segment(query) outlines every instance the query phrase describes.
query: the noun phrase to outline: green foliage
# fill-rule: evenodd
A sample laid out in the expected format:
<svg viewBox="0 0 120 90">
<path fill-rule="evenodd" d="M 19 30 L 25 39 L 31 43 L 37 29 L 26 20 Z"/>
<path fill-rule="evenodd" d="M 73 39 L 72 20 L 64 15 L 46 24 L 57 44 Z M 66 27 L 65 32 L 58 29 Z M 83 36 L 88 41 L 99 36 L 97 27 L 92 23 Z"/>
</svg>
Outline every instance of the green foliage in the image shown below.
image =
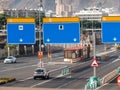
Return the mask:
<svg viewBox="0 0 120 90">
<path fill-rule="evenodd" d="M 86 20 L 82 20 L 81 23 L 81 27 L 86 29 L 97 28 L 101 28 L 101 22 L 97 21 L 93 20 L 95 21 Z"/>
<path fill-rule="evenodd" d="M 6 44 L 5 47 L 6 50 L 9 46 L 10 49 L 17 49 L 15 48 L 19 45 L 13 44 Z"/>
<path fill-rule="evenodd" d="M 6 25 L 6 20 L 7 16 L 4 14 L 0 14 L 0 29 L 1 29 L 5 28 L 2 26 Z"/>
<path fill-rule="evenodd" d="M 36 25 L 38 28 L 39 24 L 39 15 L 40 17 L 40 25 L 42 25 L 42 20 L 45 16 L 45 13 L 40 13 L 40 15 L 38 14 L 35 18 Z"/>
<path fill-rule="evenodd" d="M 101 22 L 97 21 L 93 20 L 95 21 L 85 20 L 83 20 L 79 23 L 81 23 L 81 32 L 84 33 L 86 32 L 86 29 L 93 29 L 91 28 L 96 29 L 102 28 L 101 27 Z"/>
</svg>

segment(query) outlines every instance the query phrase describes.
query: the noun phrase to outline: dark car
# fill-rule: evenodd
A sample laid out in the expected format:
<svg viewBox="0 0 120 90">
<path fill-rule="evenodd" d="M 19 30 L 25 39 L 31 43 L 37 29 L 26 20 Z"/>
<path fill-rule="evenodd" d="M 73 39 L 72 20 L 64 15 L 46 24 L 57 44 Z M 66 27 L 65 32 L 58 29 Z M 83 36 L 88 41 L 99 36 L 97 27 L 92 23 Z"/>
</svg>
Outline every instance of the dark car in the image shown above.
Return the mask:
<svg viewBox="0 0 120 90">
<path fill-rule="evenodd" d="M 99 61 L 103 60 L 102 59 L 101 56 L 96 56 L 96 60 Z"/>
<path fill-rule="evenodd" d="M 36 68 L 33 76 L 34 79 L 40 78 L 45 79 L 49 79 L 49 74 L 46 69 L 47 68 Z"/>
</svg>

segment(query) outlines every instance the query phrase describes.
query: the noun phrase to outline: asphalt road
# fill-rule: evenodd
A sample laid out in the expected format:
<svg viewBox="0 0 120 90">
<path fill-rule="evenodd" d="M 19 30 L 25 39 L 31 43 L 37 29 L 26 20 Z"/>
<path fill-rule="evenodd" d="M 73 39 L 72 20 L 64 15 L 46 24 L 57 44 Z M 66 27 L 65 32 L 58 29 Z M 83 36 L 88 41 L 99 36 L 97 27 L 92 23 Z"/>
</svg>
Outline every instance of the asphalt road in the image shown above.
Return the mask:
<svg viewBox="0 0 120 90">
<path fill-rule="evenodd" d="M 45 64 L 44 64 L 47 69 L 51 72 L 50 74 L 51 78 L 48 80 L 33 80 L 32 76 L 35 68 L 37 67 L 37 63 L 39 62 L 39 59 L 37 59 L 37 56 L 33 56 L 35 57 L 26 57 L 18 58 L 17 63 L 15 64 L 6 64 L 0 63 L 0 76 L 3 77 L 15 77 L 18 79 L 14 82 L 8 83 L 1 86 L 23 87 L 30 87 L 34 88 L 35 87 L 40 88 L 38 87 L 47 88 L 68 88 L 73 89 L 71 88 L 78 89 L 84 89 L 84 87 L 87 82 L 86 80 L 91 76 L 93 75 L 93 68 L 90 67 L 91 61 L 82 62 L 75 64 L 53 64 L 47 63 L 49 59 L 45 58 Z M 119 57 L 118 56 L 120 53 L 119 51 L 115 51 L 117 52 L 110 53 L 108 56 L 110 57 L 104 61 L 100 61 L 99 67 L 97 69 L 97 77 L 101 78 L 105 75 L 113 70 L 119 66 L 120 60 L 114 60 Z M 65 66 L 67 66 L 71 68 L 71 72 L 73 72 L 69 75 L 63 76 L 61 76 L 61 69 Z M 62 61 L 63 59 L 63 53 L 57 53 L 52 55 L 53 56 L 52 59 L 54 61 Z M 103 51 L 102 48 L 103 48 L 102 46 L 98 48 L 101 52 Z"/>
<path fill-rule="evenodd" d="M 72 71 L 72 75 L 71 75 L 72 77 L 70 78 L 69 76 L 65 77 L 59 78 L 54 79 L 49 82 L 42 84 L 40 83 L 36 85 L 33 86 L 35 87 L 39 87 L 46 88 L 44 87 L 53 88 L 63 88 L 78 89 L 84 89 L 84 87 L 87 82 L 86 80 L 91 76 L 93 75 L 93 69 L 89 66 L 90 62 L 86 62 L 83 67 L 82 64 L 80 68 L 79 67 Z M 112 58 L 108 60 L 101 63 L 99 68 L 97 70 L 97 76 L 101 78 L 108 73 L 112 71 L 110 70 L 114 70 L 117 66 L 118 68 L 120 61 L 118 60 L 119 61 L 114 61 L 115 57 L 110 57 Z M 113 55 L 115 54 L 114 52 Z"/>
<path fill-rule="evenodd" d="M 117 81 L 118 76 L 117 76 L 113 78 L 110 82 L 103 85 L 96 89 L 99 90 L 120 90 L 120 86 L 118 86 Z"/>
</svg>

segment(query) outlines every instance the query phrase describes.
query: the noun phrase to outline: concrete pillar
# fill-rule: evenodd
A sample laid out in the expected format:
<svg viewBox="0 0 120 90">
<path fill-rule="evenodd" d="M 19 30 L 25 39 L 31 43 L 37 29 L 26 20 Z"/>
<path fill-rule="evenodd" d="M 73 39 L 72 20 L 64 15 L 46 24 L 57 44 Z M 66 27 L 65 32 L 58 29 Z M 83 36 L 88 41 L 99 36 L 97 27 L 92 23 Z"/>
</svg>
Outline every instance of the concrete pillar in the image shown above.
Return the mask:
<svg viewBox="0 0 120 90">
<path fill-rule="evenodd" d="M 32 45 L 32 53 L 34 56 L 34 45 Z"/>
<path fill-rule="evenodd" d="M 26 44 L 24 47 L 25 55 L 27 55 L 27 51 Z"/>
</svg>

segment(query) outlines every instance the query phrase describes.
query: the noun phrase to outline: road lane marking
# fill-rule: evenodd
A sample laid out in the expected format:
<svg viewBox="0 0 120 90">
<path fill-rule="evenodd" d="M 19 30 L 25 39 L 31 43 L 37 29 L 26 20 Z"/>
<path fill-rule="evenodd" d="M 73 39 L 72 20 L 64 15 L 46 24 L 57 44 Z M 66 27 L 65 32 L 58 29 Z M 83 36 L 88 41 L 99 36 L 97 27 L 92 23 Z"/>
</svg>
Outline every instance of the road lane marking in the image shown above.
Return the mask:
<svg viewBox="0 0 120 90">
<path fill-rule="evenodd" d="M 32 88 L 37 87 L 35 86 L 41 85 L 48 82 L 60 77 L 64 76 L 60 74 L 58 76 L 52 79 L 39 83 L 32 86 L 30 87 Z M 64 66 L 64 67 L 57 69 L 51 70 L 50 72 L 56 71 L 61 69 L 67 66 Z M 77 65 L 71 67 L 69 68 L 75 67 L 79 65 L 84 64 L 88 62 L 90 61 L 87 61 L 87 62 L 81 63 Z M 73 81 L 72 80 L 72 82 L 73 82 Z M 70 83 L 71 83 L 71 82 L 70 81 Z"/>
<path fill-rule="evenodd" d="M 29 67 L 37 66 L 35 65 L 31 65 L 33 66 L 30 65 L 28 66 L 23 66 L 19 68 L 13 69 L 15 68 L 4 70 L 0 71 L 1 72 L 9 71 L 21 69 Z M 87 62 L 84 62 L 86 63 L 89 62 L 88 60 Z M 83 63 L 81 63 L 79 64 L 85 64 Z M 45 64 L 46 64 L 46 63 L 45 62 Z M 73 65 L 73 67 L 74 67 L 74 66 Z"/>
<path fill-rule="evenodd" d="M 98 90 L 105 86 L 109 84 L 110 83 L 106 83 L 101 86 L 95 89 Z M 114 59 L 116 60 L 108 64 L 109 65 L 118 61 L 120 60 L 118 59 Z M 115 76 L 111 81 L 110 79 L 110 82 L 116 78 Z M 110 73 L 111 73 L 111 72 L 110 71 Z M 108 74 L 109 74 L 109 73 L 108 72 Z"/>
<path fill-rule="evenodd" d="M 59 86 L 56 88 L 58 89 L 68 85 L 69 84 L 75 81 L 77 81 L 77 79 L 76 79 L 74 80 L 73 80 L 69 82 Z M 68 77 L 69 77 L 69 76 L 68 75 Z M 66 78 L 67 78 L 67 77 L 66 76 Z"/>
<path fill-rule="evenodd" d="M 28 65 L 30 66 L 25 66 L 17 68 L 13 68 L 5 70 L 0 71 L 1 72 L 9 71 L 21 69 L 31 67 L 36 66 L 38 65 Z"/>
<path fill-rule="evenodd" d="M 64 67 L 63 67 L 56 69 L 50 70 L 49 73 L 59 70 L 66 67 L 65 65 Z M 34 78 L 32 76 L 25 79 L 21 80 L 18 81 L 24 81 Z"/>
<path fill-rule="evenodd" d="M 63 77 L 63 75 L 59 74 L 59 75 L 52 79 L 45 81 L 42 82 L 34 85 L 30 87 L 32 88 L 37 87 L 35 86 L 41 85 L 48 82 L 60 77 Z M 75 67 L 79 65 L 84 64 L 88 62 L 90 62 L 91 61 L 87 61 L 87 62 L 81 63 L 77 65 L 70 67 L 71 68 Z M 59 70 L 67 66 L 64 66 L 64 67 L 57 69 L 53 70 L 55 71 Z M 68 83 L 70 83 L 76 80 L 73 80 Z M 52 69 L 51 71 L 53 71 Z M 68 77 L 69 77 L 69 76 L 68 75 Z"/>
<path fill-rule="evenodd" d="M 22 80 L 18 80 L 22 82 L 33 78 L 34 77 L 29 77 L 27 78 Z"/>
<path fill-rule="evenodd" d="M 61 73 L 60 75 L 59 75 L 56 77 L 52 79 L 45 81 L 44 81 L 40 83 L 38 83 L 34 85 L 30 86 L 30 88 L 33 88 L 39 85 L 41 85 L 45 83 L 49 82 L 57 78 L 62 77 Z"/>
<path fill-rule="evenodd" d="M 96 90 L 98 90 L 105 86 L 109 84 L 110 83 L 105 83 L 105 84 L 95 89 Z"/>
<path fill-rule="evenodd" d="M 112 61 L 112 63 L 119 61 L 119 59 L 114 59 L 116 60 Z"/>
<path fill-rule="evenodd" d="M 56 88 L 61 88 L 68 85 L 69 84 L 77 80 L 72 80 L 74 81 L 71 81 L 62 85 Z M 115 60 L 108 64 L 109 65 L 118 61 L 120 60 L 116 59 Z M 99 89 L 108 84 L 107 82 L 106 84 L 105 84 L 101 87 L 101 86 L 97 89 L 95 90 L 98 90 Z M 104 67 L 106 67 L 105 65 Z"/>
</svg>

